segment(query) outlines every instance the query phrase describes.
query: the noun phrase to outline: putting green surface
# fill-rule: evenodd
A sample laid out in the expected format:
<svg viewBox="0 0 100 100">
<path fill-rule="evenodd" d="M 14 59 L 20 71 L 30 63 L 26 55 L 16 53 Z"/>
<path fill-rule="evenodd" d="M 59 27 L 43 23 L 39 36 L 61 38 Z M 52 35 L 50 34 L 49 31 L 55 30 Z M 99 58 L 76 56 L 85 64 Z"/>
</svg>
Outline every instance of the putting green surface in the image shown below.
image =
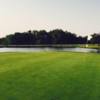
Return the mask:
<svg viewBox="0 0 100 100">
<path fill-rule="evenodd" d="M 99 54 L 85 53 L 81 53 L 61 52 L 42 52 L 40 53 L 0 53 L 0 100 L 100 100 L 100 56 Z"/>
</svg>

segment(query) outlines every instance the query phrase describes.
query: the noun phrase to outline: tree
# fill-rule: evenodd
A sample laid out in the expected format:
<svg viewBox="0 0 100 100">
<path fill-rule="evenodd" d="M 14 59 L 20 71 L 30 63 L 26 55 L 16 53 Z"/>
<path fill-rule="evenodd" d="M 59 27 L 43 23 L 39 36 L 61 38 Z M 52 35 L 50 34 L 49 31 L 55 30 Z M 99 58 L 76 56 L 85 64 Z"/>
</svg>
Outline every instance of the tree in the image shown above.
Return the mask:
<svg viewBox="0 0 100 100">
<path fill-rule="evenodd" d="M 100 44 L 100 33 L 95 33 L 91 35 L 93 37 L 90 39 L 90 43 L 93 44 Z"/>
<path fill-rule="evenodd" d="M 77 38 L 78 44 L 87 44 L 88 42 L 88 37 L 86 36 L 84 37 L 80 36 Z"/>
<path fill-rule="evenodd" d="M 77 38 L 76 34 L 66 31 L 66 43 L 69 44 L 77 44 Z"/>
<path fill-rule="evenodd" d="M 51 35 L 52 40 L 52 44 L 66 44 L 66 34 L 63 30 L 59 29 L 56 29 L 49 32 L 50 37 Z"/>
<path fill-rule="evenodd" d="M 0 39 L 0 44 L 13 45 L 33 45 L 38 44 L 43 45 L 47 44 L 45 45 L 52 44 L 86 44 L 88 39 L 86 38 L 88 37 L 77 36 L 76 34 L 66 31 L 61 30 L 63 29 L 56 29 L 48 32 L 44 30 L 36 31 L 38 30 L 31 31 L 30 29 L 29 31 L 20 33 L 21 32 L 17 32 L 14 34 L 9 35 L 2 39 Z M 93 37 L 91 40 L 91 42 L 96 43 L 98 43 L 100 36 L 99 37 L 96 35 L 91 36 Z"/>
<path fill-rule="evenodd" d="M 35 31 L 36 40 L 36 44 L 51 44 L 51 40 L 52 40 L 48 33 L 44 30 L 42 30 L 37 32 Z"/>
</svg>

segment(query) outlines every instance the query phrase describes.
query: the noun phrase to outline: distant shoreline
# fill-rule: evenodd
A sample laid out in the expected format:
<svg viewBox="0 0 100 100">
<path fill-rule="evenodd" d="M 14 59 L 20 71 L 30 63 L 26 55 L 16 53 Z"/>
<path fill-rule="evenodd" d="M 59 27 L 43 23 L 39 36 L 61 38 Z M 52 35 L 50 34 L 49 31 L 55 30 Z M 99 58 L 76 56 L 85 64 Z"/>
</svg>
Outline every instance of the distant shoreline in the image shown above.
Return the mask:
<svg viewBox="0 0 100 100">
<path fill-rule="evenodd" d="M 76 47 L 81 48 L 86 48 L 99 49 L 100 47 L 98 44 L 58 44 L 52 45 L 54 44 L 49 44 L 47 45 L 0 45 L 0 48 L 6 48 L 4 47 L 11 48 L 47 48 L 45 47 L 54 48 L 78 48 Z"/>
<path fill-rule="evenodd" d="M 72 47 L 76 47 L 76 45 L 68 44 L 70 45 L 62 45 L 56 44 L 58 45 L 0 45 L 0 48 L 7 47 L 16 47 L 14 48 L 20 47 L 24 48 L 25 47 L 34 48 L 32 47 L 36 48 L 49 47 L 55 47 L 62 48 L 67 47 L 71 48 Z"/>
</svg>

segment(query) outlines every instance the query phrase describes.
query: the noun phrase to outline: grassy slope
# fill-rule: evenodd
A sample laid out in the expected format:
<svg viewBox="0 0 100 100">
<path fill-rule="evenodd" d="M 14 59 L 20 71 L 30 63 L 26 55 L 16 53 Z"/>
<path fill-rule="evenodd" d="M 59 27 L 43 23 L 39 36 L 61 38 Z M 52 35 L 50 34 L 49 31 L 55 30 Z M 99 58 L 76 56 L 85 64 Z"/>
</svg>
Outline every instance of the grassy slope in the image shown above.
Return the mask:
<svg viewBox="0 0 100 100">
<path fill-rule="evenodd" d="M 49 52 L 47 53 L 1 53 L 0 56 L 0 100 L 100 100 L 100 55 L 96 54 L 89 53 L 87 54 L 83 53 L 53 52 Z"/>
</svg>

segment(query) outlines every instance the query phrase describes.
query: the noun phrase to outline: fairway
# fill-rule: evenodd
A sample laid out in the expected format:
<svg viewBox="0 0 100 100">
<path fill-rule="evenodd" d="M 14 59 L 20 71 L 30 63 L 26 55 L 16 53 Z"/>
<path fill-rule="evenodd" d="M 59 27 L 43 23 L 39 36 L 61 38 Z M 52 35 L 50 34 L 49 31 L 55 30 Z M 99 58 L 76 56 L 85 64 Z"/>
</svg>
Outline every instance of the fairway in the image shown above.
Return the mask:
<svg viewBox="0 0 100 100">
<path fill-rule="evenodd" d="M 0 100 L 100 100 L 100 55 L 95 53 L 83 53 L 63 52 L 39 52 L 35 53 L 0 53 Z"/>
</svg>

